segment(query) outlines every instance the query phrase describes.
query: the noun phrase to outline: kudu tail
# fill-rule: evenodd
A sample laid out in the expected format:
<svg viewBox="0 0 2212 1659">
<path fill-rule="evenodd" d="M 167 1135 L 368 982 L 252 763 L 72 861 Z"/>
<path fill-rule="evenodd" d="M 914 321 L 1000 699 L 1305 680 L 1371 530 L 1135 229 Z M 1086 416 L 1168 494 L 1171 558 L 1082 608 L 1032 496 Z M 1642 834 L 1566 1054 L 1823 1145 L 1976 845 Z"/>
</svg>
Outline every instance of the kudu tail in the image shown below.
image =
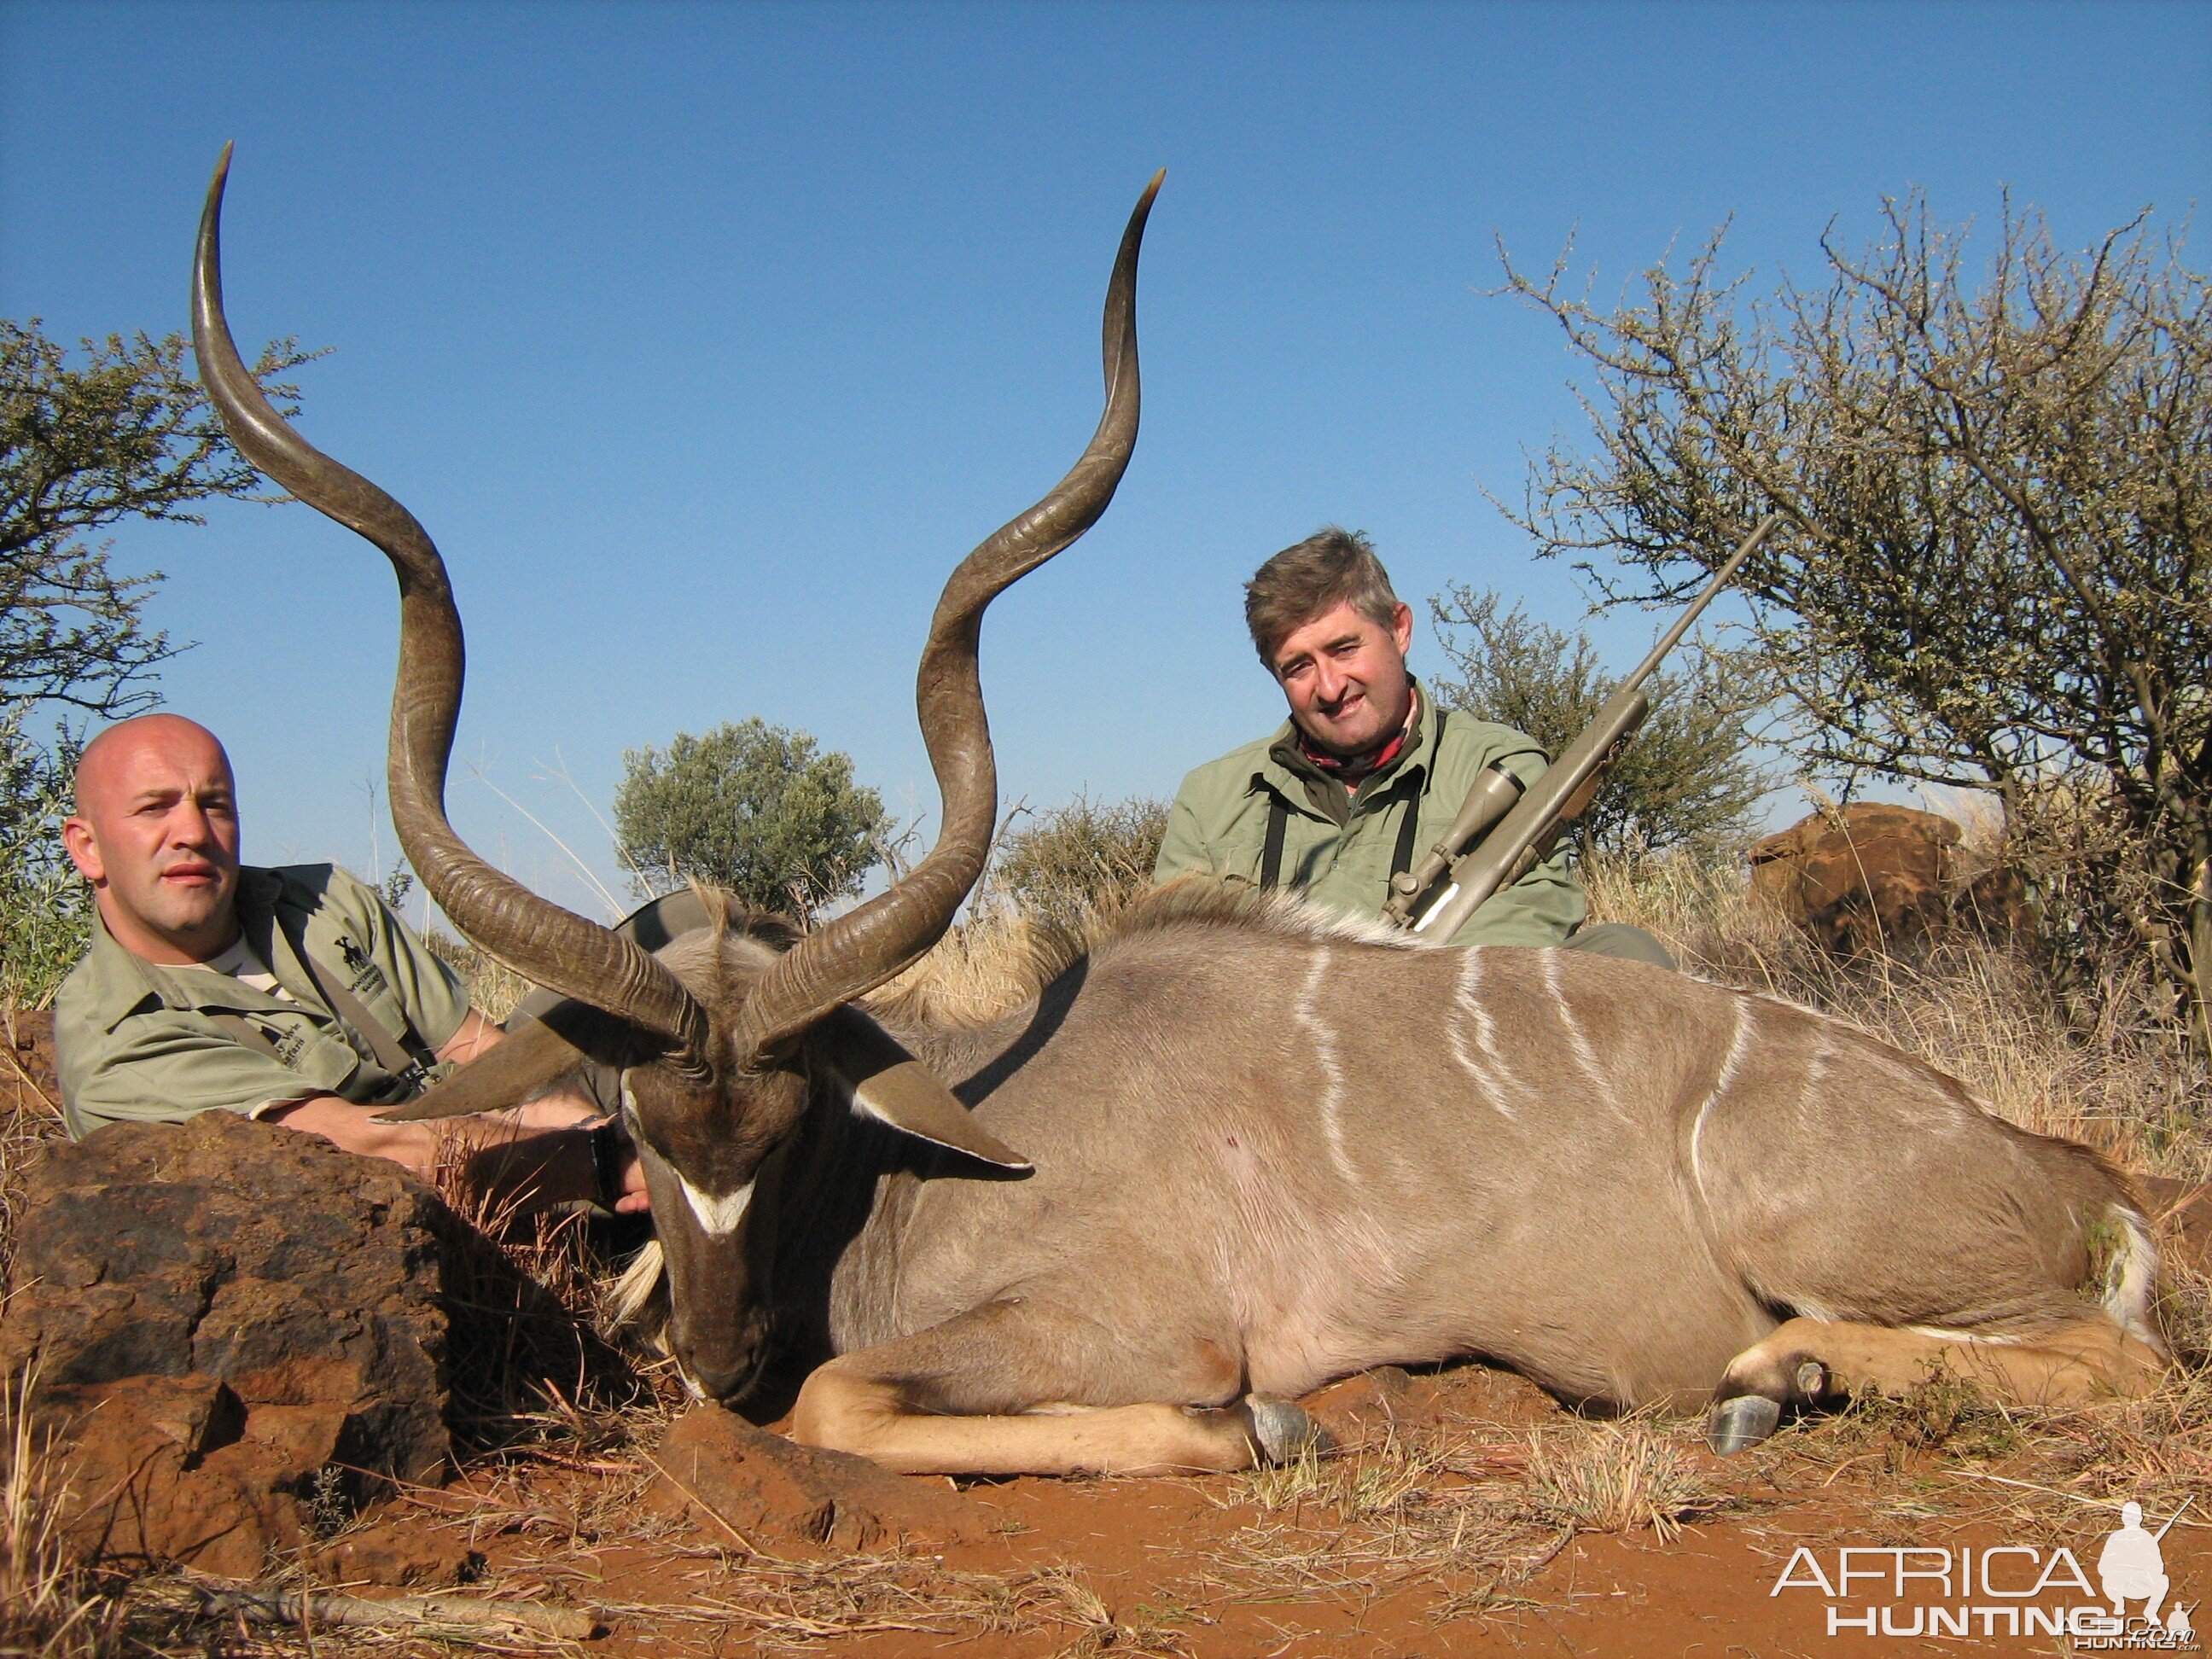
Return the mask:
<svg viewBox="0 0 2212 1659">
<path fill-rule="evenodd" d="M 664 1355 L 669 1352 L 665 1338 L 667 1314 L 666 1273 L 664 1249 L 658 1239 L 648 1240 L 601 1297 L 601 1325 L 607 1334 Z"/>
<path fill-rule="evenodd" d="M 2105 1310 L 2127 1333 L 2164 1355 L 2167 1348 L 2152 1313 L 2159 1254 L 2149 1224 L 2140 1211 L 2130 1205 L 2117 1202 L 2107 1206 L 2106 1217 L 2122 1233 L 2121 1245 L 2111 1261 L 2100 1303 Z"/>
</svg>

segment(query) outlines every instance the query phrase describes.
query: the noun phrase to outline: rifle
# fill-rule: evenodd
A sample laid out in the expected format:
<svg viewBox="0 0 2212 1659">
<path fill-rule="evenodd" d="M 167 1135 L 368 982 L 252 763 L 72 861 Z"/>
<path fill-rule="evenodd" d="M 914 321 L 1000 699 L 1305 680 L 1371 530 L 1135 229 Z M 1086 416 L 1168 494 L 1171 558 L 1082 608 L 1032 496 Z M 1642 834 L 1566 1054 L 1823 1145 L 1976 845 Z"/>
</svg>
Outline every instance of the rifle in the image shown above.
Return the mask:
<svg viewBox="0 0 2212 1659">
<path fill-rule="evenodd" d="M 1410 927 L 1448 940 L 1480 906 L 1549 856 L 1561 832 L 1587 809 L 1607 774 L 1650 711 L 1642 687 L 1693 623 L 1779 521 L 1772 514 L 1759 523 L 1637 668 L 1624 680 L 1588 726 L 1527 792 L 1499 767 L 1485 769 L 1449 830 L 1418 867 L 1395 878 L 1385 918 L 1404 926 L 1415 903 L 1448 872 L 1449 878 L 1441 895 Z"/>
</svg>

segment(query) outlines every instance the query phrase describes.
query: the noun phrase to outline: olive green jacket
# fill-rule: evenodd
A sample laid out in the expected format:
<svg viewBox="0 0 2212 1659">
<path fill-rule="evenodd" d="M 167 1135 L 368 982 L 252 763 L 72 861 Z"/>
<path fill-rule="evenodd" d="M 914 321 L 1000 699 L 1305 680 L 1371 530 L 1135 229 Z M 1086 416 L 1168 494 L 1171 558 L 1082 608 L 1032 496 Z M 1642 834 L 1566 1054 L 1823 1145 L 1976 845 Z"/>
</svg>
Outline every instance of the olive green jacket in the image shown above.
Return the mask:
<svg viewBox="0 0 2212 1659">
<path fill-rule="evenodd" d="M 320 972 L 404 1045 L 434 1052 L 458 1034 L 468 1012 L 468 996 L 457 975 L 411 934 L 368 886 L 329 865 L 241 869 L 235 903 L 246 940 L 295 1000 L 288 1002 L 216 971 L 150 963 L 123 948 L 95 917 L 91 950 L 64 983 L 55 1006 L 55 1036 L 65 1118 L 75 1138 L 109 1121 L 173 1121 L 216 1108 L 252 1114 L 273 1103 L 328 1093 L 367 1104 L 408 1099 L 423 1082 L 378 1065 L 372 1043 L 334 1016 L 298 954 L 303 945 Z M 258 1030 L 276 1052 L 252 1043 L 222 1021 L 239 1018 Z"/>
<path fill-rule="evenodd" d="M 1279 799 L 1287 808 L 1278 883 L 1336 911 L 1368 919 L 1381 916 L 1409 811 L 1415 813 L 1407 861 L 1417 866 L 1449 827 L 1469 789 L 1486 768 L 1498 763 L 1526 786 L 1542 775 L 1549 763 L 1537 743 L 1519 731 L 1455 711 L 1443 714 L 1439 739 L 1437 707 L 1424 690 L 1414 735 L 1393 764 L 1351 792 L 1303 757 L 1291 724 L 1188 775 L 1173 804 L 1155 872 L 1156 882 L 1193 872 L 1222 880 L 1260 883 L 1272 802 Z M 1583 921 L 1587 908 L 1565 848 L 1485 904 L 1449 942 L 1455 945 L 1557 945 Z"/>
</svg>

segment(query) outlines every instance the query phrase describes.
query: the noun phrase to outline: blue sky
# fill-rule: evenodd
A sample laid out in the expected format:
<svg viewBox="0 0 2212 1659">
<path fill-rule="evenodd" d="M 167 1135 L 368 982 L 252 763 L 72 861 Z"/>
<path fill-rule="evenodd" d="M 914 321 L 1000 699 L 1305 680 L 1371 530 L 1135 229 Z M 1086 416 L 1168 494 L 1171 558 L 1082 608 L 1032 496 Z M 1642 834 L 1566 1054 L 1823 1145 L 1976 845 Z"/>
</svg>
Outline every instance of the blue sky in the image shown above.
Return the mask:
<svg viewBox="0 0 2212 1659">
<path fill-rule="evenodd" d="M 2179 223 L 2212 179 L 2212 4 L 1334 5 L 48 4 L 0 0 L 0 314 L 41 316 L 58 336 L 182 327 L 191 225 L 216 153 L 237 140 L 225 242 L 230 314 L 243 342 L 289 332 L 330 354 L 302 373 L 309 436 L 406 501 L 446 551 L 471 633 L 471 675 L 451 802 L 480 848 L 566 902 L 592 902 L 551 835 L 617 885 L 599 828 L 626 749 L 750 714 L 813 731 L 910 817 L 935 802 L 912 716 L 912 663 L 939 581 L 961 553 L 1058 477 L 1096 422 L 1097 307 L 1121 222 L 1152 171 L 1170 169 L 1146 246 L 1141 302 L 1146 426 L 1122 492 L 1096 532 L 994 607 L 984 670 L 1007 799 L 1169 793 L 1182 773 L 1280 717 L 1241 632 L 1238 585 L 1261 557 L 1330 520 L 1366 529 L 1416 609 L 1449 579 L 1498 586 L 1571 623 L 1584 599 L 1484 497 L 1518 495 L 1528 453 L 1579 428 L 1567 354 L 1544 319 L 1497 295 L 1496 239 L 1540 266 L 1571 235 L 1601 295 L 1731 217 L 1733 263 L 1812 276 L 1822 228 L 1869 235 L 1881 195 L 1922 187 L 1942 217 L 1992 223 L 2006 186 L 2078 245 L 2147 206 Z M 306 509 L 221 507 L 205 528 L 123 527 L 115 561 L 167 574 L 151 616 L 194 648 L 164 671 L 170 705 L 219 727 L 241 771 L 250 858 L 391 859 L 391 832 L 366 792 L 379 779 L 397 608 L 381 556 Z M 1640 615 L 1596 625 L 1623 667 L 1656 629 Z"/>
</svg>

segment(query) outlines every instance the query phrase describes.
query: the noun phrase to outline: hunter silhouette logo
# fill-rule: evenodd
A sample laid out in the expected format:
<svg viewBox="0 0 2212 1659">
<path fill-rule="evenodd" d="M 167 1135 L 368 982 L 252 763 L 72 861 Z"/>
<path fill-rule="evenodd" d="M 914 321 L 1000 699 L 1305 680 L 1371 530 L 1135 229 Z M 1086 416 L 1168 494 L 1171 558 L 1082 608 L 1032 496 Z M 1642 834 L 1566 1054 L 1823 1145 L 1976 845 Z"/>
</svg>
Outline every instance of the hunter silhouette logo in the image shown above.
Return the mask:
<svg viewBox="0 0 2212 1659">
<path fill-rule="evenodd" d="M 2151 1626 L 2173 1632 L 2173 1623 L 2160 1620 L 2160 1609 L 2170 1589 L 2170 1580 L 2165 1571 L 2161 1548 L 2163 1539 L 2193 1501 L 2191 1496 L 2154 1534 L 2143 1528 L 2142 1505 L 2130 1500 L 2122 1506 L 2122 1526 L 2107 1538 L 2098 1558 L 2097 1574 L 2114 1615 L 2124 1615 L 2126 1601 L 2143 1599 L 2142 1616 Z M 2172 1616 L 2185 1634 L 2190 1631 L 2186 1608 L 2176 1608 Z"/>
<path fill-rule="evenodd" d="M 357 975 L 371 964 L 371 958 L 364 948 L 349 935 L 341 934 L 336 941 L 346 967 Z"/>
</svg>

